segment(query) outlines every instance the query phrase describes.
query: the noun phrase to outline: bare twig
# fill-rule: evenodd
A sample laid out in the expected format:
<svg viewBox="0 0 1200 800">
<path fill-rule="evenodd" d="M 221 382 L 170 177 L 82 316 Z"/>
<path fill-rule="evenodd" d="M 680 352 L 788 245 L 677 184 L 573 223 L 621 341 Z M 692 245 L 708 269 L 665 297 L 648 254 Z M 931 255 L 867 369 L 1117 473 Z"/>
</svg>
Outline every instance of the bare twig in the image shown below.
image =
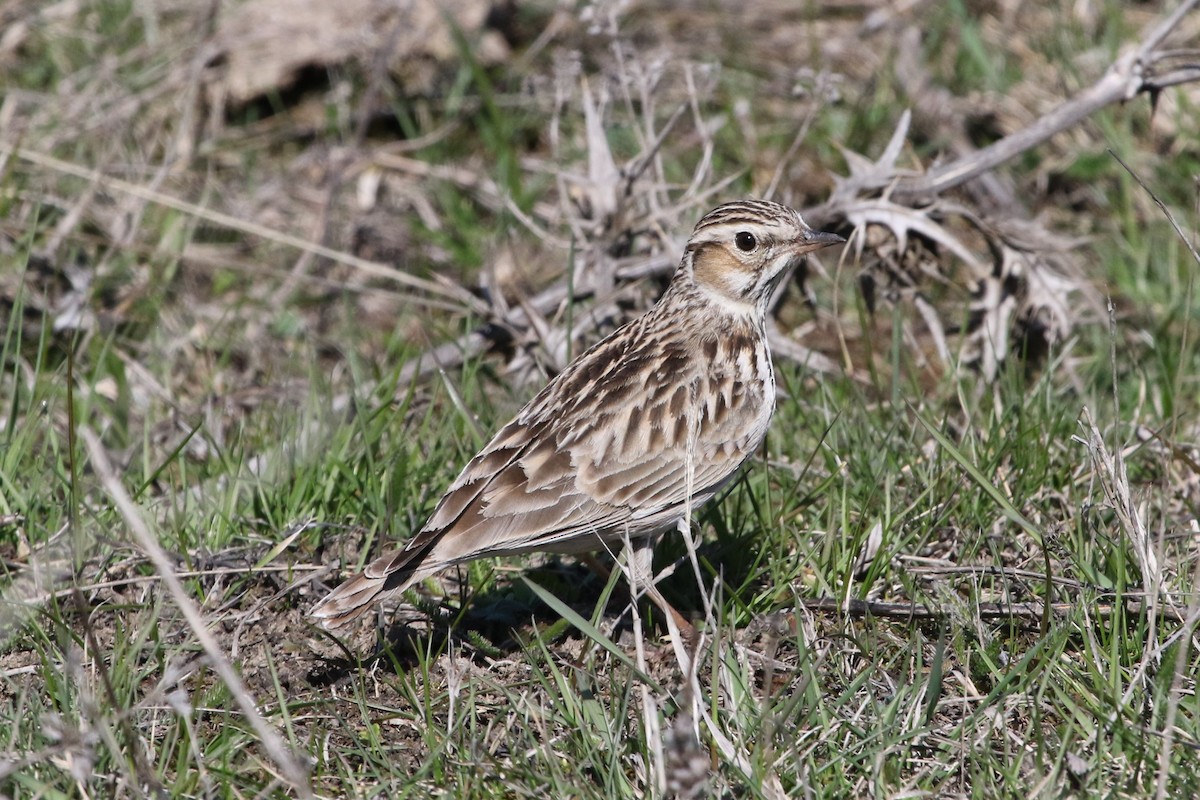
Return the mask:
<svg viewBox="0 0 1200 800">
<path fill-rule="evenodd" d="M 1020 131 L 1003 138 L 987 147 L 935 169 L 926 175 L 900 180 L 892 194 L 893 198 L 911 201 L 934 196 L 990 171 L 1047 140 L 1052 136 L 1073 126 L 1105 106 L 1128 100 L 1143 92 L 1156 92 L 1167 86 L 1200 79 L 1200 65 L 1190 65 L 1159 76 L 1154 75 L 1154 66 L 1164 58 L 1176 56 L 1173 51 L 1156 51 L 1160 43 L 1197 4 L 1200 0 L 1185 0 L 1168 16 L 1150 29 L 1139 44 L 1117 59 L 1098 82 Z"/>
</svg>

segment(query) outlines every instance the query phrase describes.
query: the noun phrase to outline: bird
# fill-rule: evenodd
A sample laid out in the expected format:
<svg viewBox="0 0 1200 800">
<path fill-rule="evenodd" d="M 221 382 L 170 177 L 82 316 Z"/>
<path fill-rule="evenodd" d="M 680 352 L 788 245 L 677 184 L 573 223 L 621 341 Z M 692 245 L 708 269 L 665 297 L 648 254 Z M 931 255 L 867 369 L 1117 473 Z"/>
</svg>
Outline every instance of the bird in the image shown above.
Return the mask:
<svg viewBox="0 0 1200 800">
<path fill-rule="evenodd" d="M 656 541 L 719 492 L 763 442 L 776 406 L 776 383 L 766 331 L 767 310 L 774 290 L 807 253 L 845 241 L 840 235 L 810 229 L 797 211 L 772 201 L 749 199 L 722 204 L 700 218 L 687 242 L 679 265 L 660 300 L 642 316 L 627 323 L 574 359 L 541 390 L 462 469 L 419 532 L 403 546 L 376 559 L 324 597 L 310 612 L 321 626 L 333 632 L 349 625 L 382 602 L 451 566 L 482 558 L 533 552 L 576 553 L 622 547 L 647 575 Z M 653 600 L 679 620 L 659 593 L 647 591 Z"/>
</svg>

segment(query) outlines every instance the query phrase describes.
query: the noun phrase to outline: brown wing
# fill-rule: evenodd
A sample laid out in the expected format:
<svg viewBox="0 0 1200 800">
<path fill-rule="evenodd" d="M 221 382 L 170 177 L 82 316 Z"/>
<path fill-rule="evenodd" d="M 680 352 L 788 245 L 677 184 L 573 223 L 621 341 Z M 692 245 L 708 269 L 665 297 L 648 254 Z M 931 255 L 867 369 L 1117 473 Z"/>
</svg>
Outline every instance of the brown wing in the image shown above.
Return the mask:
<svg viewBox="0 0 1200 800">
<path fill-rule="evenodd" d="M 490 555 L 544 549 L 569 549 L 581 539 L 612 538 L 647 535 L 681 516 L 688 496 L 697 508 L 722 486 L 761 442 L 773 408 L 773 395 L 765 381 L 754 379 L 759 366 L 750 347 L 745 358 L 710 361 L 681 348 L 664 345 L 636 348 L 637 355 L 601 353 L 597 356 L 609 370 L 592 377 L 587 360 L 549 385 L 473 459 L 449 490 L 411 547 L 420 548 L 436 537 L 421 561 L 443 565 Z"/>
</svg>

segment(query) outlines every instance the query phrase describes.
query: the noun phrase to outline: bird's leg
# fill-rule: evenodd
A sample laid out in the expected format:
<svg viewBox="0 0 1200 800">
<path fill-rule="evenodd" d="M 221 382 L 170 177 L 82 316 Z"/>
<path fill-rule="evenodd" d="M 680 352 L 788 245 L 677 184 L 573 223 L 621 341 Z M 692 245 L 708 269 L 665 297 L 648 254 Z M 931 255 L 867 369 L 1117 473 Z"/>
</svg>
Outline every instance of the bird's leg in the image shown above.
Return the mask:
<svg viewBox="0 0 1200 800">
<path fill-rule="evenodd" d="M 635 600 L 645 593 L 668 617 L 685 636 L 692 636 L 695 632 L 694 626 L 657 591 L 656 581 L 672 574 L 679 563 L 671 565 L 656 576 L 652 573 L 653 545 L 646 538 L 639 540 L 643 547 L 636 543 L 626 542 L 623 549 L 626 559 L 637 572 L 631 576 L 629 567 L 624 568 L 623 572 Z M 610 578 L 613 570 L 591 553 L 583 553 L 578 556 L 579 561 L 606 583 Z"/>
<path fill-rule="evenodd" d="M 691 663 L 691 653 L 698 639 L 696 630 L 689 620 L 670 604 L 657 588 L 653 571 L 653 550 L 659 537 L 655 535 L 626 541 L 624 550 L 626 575 L 635 603 L 643 593 L 664 613 L 671 643 L 677 659 L 686 672 Z"/>
</svg>

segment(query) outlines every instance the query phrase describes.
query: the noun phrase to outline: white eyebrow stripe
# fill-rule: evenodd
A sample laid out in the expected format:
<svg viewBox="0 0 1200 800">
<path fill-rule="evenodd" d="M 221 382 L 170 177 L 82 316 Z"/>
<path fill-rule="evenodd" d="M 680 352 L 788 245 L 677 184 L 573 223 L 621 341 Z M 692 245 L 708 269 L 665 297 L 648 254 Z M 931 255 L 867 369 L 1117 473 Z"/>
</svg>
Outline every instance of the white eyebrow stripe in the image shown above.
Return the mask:
<svg viewBox="0 0 1200 800">
<path fill-rule="evenodd" d="M 744 231 L 752 233 L 761 241 L 769 241 L 773 239 L 777 228 L 757 222 L 747 222 L 745 223 L 712 225 L 696 231 L 691 238 L 689 244 L 694 245 L 708 243 L 730 242 L 736 233 Z"/>
</svg>

